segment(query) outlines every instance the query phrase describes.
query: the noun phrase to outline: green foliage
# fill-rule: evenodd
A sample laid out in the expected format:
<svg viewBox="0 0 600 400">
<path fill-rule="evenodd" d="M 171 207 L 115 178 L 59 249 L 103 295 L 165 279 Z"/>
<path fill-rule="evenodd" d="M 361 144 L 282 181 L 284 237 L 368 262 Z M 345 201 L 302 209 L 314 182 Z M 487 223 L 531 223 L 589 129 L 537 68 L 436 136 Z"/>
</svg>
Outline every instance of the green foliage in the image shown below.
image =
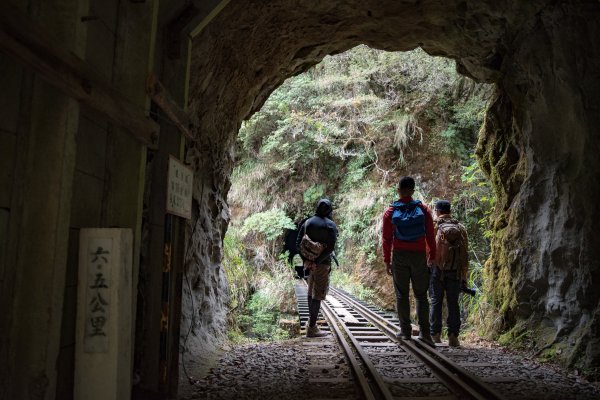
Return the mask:
<svg viewBox="0 0 600 400">
<path fill-rule="evenodd" d="M 288 332 L 278 327 L 277 323 L 279 316 L 279 304 L 274 304 L 274 300 L 269 297 L 270 295 L 269 291 L 261 289 L 254 294 L 248 303 L 246 312 L 238 316 L 238 325 L 244 334 L 244 338 L 249 338 L 260 341 L 266 341 L 281 340 L 289 338 Z M 245 341 L 244 339 L 238 338 L 238 341 Z"/>
<path fill-rule="evenodd" d="M 335 214 L 338 222 L 339 234 L 339 241 L 342 245 L 339 250 L 340 255 L 346 260 L 345 267 L 349 268 L 354 264 L 353 255 L 364 254 L 373 254 L 377 245 L 378 245 L 380 232 L 377 221 L 381 219 L 381 211 L 383 207 L 380 200 L 384 198 L 385 188 L 373 188 L 371 184 L 367 181 L 348 189 L 340 196 L 338 201 L 339 205 Z"/>
<path fill-rule="evenodd" d="M 471 88 L 465 90 L 464 78 L 462 78 L 457 86 L 457 90 L 438 99 L 437 104 L 439 108 L 439 114 L 445 122 L 446 128 L 442 131 L 440 135 L 443 141 L 446 152 L 455 158 L 461 160 L 463 164 L 467 164 L 472 153 L 473 146 L 477 139 L 479 130 L 484 118 L 487 100 L 490 96 L 490 92 L 489 88 L 483 87 L 477 87 L 472 84 L 465 85 Z"/>
<path fill-rule="evenodd" d="M 268 242 L 276 239 L 282 235 L 284 229 L 294 229 L 295 226 L 292 220 L 287 216 L 283 210 L 277 209 L 274 209 L 263 212 L 255 213 L 245 220 L 241 230 L 241 234 L 245 235 L 251 232 L 261 233 Z"/>
<path fill-rule="evenodd" d="M 465 226 L 469 234 L 470 246 L 474 253 L 476 258 L 483 260 L 487 259 L 490 250 L 489 243 L 492 233 L 490 225 L 490 217 L 495 204 L 495 197 L 490 183 L 486 178 L 477 161 L 474 155 L 471 155 L 469 165 L 463 167 L 463 174 L 461 175 L 462 189 L 454 195 L 453 202 L 454 214 Z"/>
<path fill-rule="evenodd" d="M 272 269 L 270 271 L 257 274 L 256 285 L 257 289 L 248 302 L 244 313 L 237 316 L 237 325 L 246 337 L 252 338 L 256 340 L 276 340 L 287 339 L 289 336 L 287 332 L 276 325 L 280 315 L 293 309 L 293 279 L 292 270 L 286 266 L 284 262 L 274 261 Z M 287 302 L 281 300 L 287 298 Z"/>
<path fill-rule="evenodd" d="M 260 111 L 242 125 L 235 150 L 236 162 L 228 201 L 233 211 L 232 226 L 239 230 L 247 249 L 246 260 L 252 259 L 256 269 L 268 269 L 253 279 L 251 285 L 257 289 L 251 299 L 245 298 L 249 320 L 239 319 L 245 333 L 252 332 L 251 336 L 263 338 L 277 337 L 265 327 L 274 323 L 275 304 L 266 303 L 281 298 L 281 291 L 262 294 L 269 285 L 262 279 L 279 279 L 272 266 L 285 264 L 278 252 L 282 232 L 294 227 L 293 222 L 313 213 L 316 201 L 323 196 L 334 202 L 334 217 L 339 229 L 337 252 L 343 267 L 332 274 L 335 284 L 367 299 L 374 295 L 350 275 L 352 268 L 360 263 L 362 268 L 374 267 L 382 262 L 380 248 L 381 214 L 396 195 L 394 186 L 398 175 L 411 174 L 422 176 L 416 197 L 430 202 L 435 193 L 451 193 L 456 216 L 467 226 L 473 252 L 472 284 L 479 287 L 482 279 L 481 264 L 490 253 L 487 221 L 495 200 L 480 169 L 471 156 L 491 87 L 477 84 L 457 74 L 453 61 L 428 55 L 421 50 L 401 53 L 392 53 L 359 46 L 345 53 L 328 57 L 305 73 L 289 79 L 273 92 Z M 440 188 L 427 183 L 429 171 L 443 167 L 455 180 Z M 474 316 L 486 304 L 465 297 L 465 305 Z M 235 278 L 245 277 L 240 272 Z"/>
<path fill-rule="evenodd" d="M 516 324 L 513 328 L 501 335 L 498 339 L 499 344 L 504 346 L 509 347 L 520 349 L 524 349 L 530 347 L 526 343 L 531 343 L 533 338 L 533 332 L 526 327 L 525 323 L 521 322 Z"/>
<path fill-rule="evenodd" d="M 311 186 L 305 191 L 303 195 L 304 203 L 310 206 L 314 205 L 320 199 L 324 196 L 325 190 L 325 186 L 322 184 L 318 184 Z"/>
<path fill-rule="evenodd" d="M 484 263 L 490 254 L 490 242 L 491 236 L 490 217 L 495 203 L 495 199 L 491 185 L 487 180 L 473 154 L 470 158 L 470 164 L 464 167 L 461 177 L 462 189 L 456 193 L 453 199 L 453 213 L 465 226 L 469 234 L 470 265 L 467 285 L 478 290 L 478 295 L 474 297 L 463 294 L 461 302 L 463 311 L 467 316 L 468 323 L 473 326 L 483 326 L 485 316 L 492 305 L 488 302 L 488 297 L 484 290 Z"/>
<path fill-rule="evenodd" d="M 406 164 L 406 150 L 413 138 L 423 140 L 423 132 L 415 112 L 442 94 L 451 97 L 454 83 L 459 79 L 450 60 L 430 57 L 420 50 L 404 53 L 389 53 L 360 46 L 342 55 L 329 57 L 306 73 L 288 80 L 270 96 L 261 110 L 242 126 L 239 134 L 238 157 L 243 161 L 236 169 L 234 177 L 243 176 L 248 189 L 234 190 L 230 199 L 241 201 L 250 197 L 271 198 L 267 203 L 289 203 L 298 216 L 307 209 L 295 199 L 289 200 L 273 189 L 298 185 L 305 204 L 318 197 L 314 192 L 303 193 L 309 188 L 303 182 L 313 182 L 313 191 L 326 182 L 342 182 L 348 173 L 353 175 L 348 181 L 361 179 L 370 171 L 376 170 L 384 179 L 390 170 Z M 328 190 L 336 192 L 336 187 L 326 184 Z M 248 170 L 252 164 L 261 171 Z"/>
<path fill-rule="evenodd" d="M 281 314 L 290 312 L 293 307 L 293 278 L 292 271 L 286 264 L 286 256 L 268 259 L 269 270 L 261 269 L 259 265 L 253 264 L 249 252 L 243 241 L 241 232 L 234 227 L 229 229 L 224 239 L 224 251 L 223 264 L 227 276 L 230 300 L 230 329 L 228 335 L 230 340 L 237 343 L 259 340 L 278 340 L 288 338 L 288 333 L 277 326 L 277 322 Z"/>
<path fill-rule="evenodd" d="M 244 307 L 250 295 L 254 271 L 251 265 L 247 260 L 245 252 L 245 248 L 240 236 L 233 230 L 229 230 L 225 236 L 223 243 L 224 255 L 222 263 L 227 277 L 229 292 L 229 309 L 233 312 L 240 310 Z"/>
<path fill-rule="evenodd" d="M 463 293 L 460 298 L 461 308 L 467 323 L 463 325 L 463 331 L 481 325 L 485 317 L 487 308 L 489 305 L 486 297 L 483 291 L 483 265 L 477 260 L 470 260 L 469 275 L 466 283 L 467 287 L 477 290 L 477 294 L 473 296 Z"/>
<path fill-rule="evenodd" d="M 340 191 L 344 192 L 350 190 L 362 181 L 363 181 L 369 169 L 367 165 L 367 158 L 363 156 L 364 157 L 356 157 L 352 159 L 348 162 L 346 172 L 343 178 L 342 185 L 341 183 Z"/>
<path fill-rule="evenodd" d="M 360 299 L 367 302 L 372 301 L 375 297 L 375 291 L 372 289 L 365 286 L 355 277 L 350 274 L 334 268 L 331 273 L 330 278 L 331 285 L 337 288 L 347 292 Z"/>
<path fill-rule="evenodd" d="M 458 156 L 467 153 L 468 143 L 463 136 L 464 132 L 451 123 L 446 130 L 441 132 L 440 136 L 444 139 L 446 148 L 449 153 L 453 156 Z"/>
</svg>

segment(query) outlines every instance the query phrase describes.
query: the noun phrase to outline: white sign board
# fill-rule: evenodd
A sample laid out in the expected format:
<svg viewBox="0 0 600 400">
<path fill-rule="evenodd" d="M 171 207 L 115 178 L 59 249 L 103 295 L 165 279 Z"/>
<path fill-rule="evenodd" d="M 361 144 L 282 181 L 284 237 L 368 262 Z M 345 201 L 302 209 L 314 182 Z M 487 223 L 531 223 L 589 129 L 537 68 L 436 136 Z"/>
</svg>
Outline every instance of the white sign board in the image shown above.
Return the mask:
<svg viewBox="0 0 600 400">
<path fill-rule="evenodd" d="M 167 203 L 166 208 L 168 213 L 182 217 L 187 219 L 191 219 L 192 196 L 193 184 L 193 173 L 191 169 L 172 156 L 169 159 L 168 172 Z"/>
<path fill-rule="evenodd" d="M 131 370 L 133 351 L 133 326 L 135 315 L 132 311 L 134 291 L 133 274 L 133 234 L 131 229 L 106 228 L 82 228 L 80 232 L 79 245 L 79 260 L 77 298 L 77 313 L 75 351 L 74 400 L 119 400 L 131 398 Z"/>
</svg>

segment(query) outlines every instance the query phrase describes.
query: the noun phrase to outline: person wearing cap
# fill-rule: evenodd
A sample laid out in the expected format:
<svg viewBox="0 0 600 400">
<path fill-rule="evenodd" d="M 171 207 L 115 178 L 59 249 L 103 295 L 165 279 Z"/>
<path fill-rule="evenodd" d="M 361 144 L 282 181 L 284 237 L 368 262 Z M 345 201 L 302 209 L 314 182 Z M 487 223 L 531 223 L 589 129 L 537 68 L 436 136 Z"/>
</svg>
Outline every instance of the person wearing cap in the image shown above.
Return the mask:
<svg viewBox="0 0 600 400">
<path fill-rule="evenodd" d="M 435 258 L 436 254 L 435 237 L 432 212 L 426 204 L 412 199 L 415 189 L 415 182 L 413 178 L 406 176 L 399 181 L 398 188 L 399 200 L 390 205 L 383 215 L 382 240 L 384 261 L 387 274 L 392 276 L 395 290 L 398 316 L 400 323 L 400 332 L 396 335 L 401 339 L 410 340 L 412 336 L 412 328 L 410 316 L 409 288 L 411 283 L 415 297 L 417 314 L 420 333 L 418 339 L 431 346 L 435 346 L 431 337 L 429 317 L 429 301 L 427 294 L 429 283 L 430 270 L 429 266 Z M 393 221 L 395 211 L 404 208 L 408 208 L 413 215 L 416 209 L 419 213 L 418 226 L 413 225 L 409 228 L 418 234 L 404 235 Z"/>
<path fill-rule="evenodd" d="M 436 219 L 435 223 L 437 252 L 430 280 L 430 286 L 431 306 L 430 317 L 432 338 L 435 343 L 441 343 L 443 301 L 445 296 L 448 309 L 447 321 L 448 343 L 450 347 L 458 347 L 460 343 L 458 338 L 461 325 L 460 315 L 459 296 L 461 289 L 461 284 L 466 281 L 468 273 L 468 239 L 465 227 L 452 217 L 450 201 L 445 200 L 438 200 L 435 205 Z M 450 236 L 454 230 L 456 239 L 452 239 L 452 243 L 448 243 L 450 239 L 444 236 Z"/>
<path fill-rule="evenodd" d="M 328 335 L 329 333 L 321 331 L 317 325 L 317 320 L 320 308 L 321 301 L 325 300 L 329 287 L 329 276 L 331 268 L 332 255 L 334 251 L 337 238 L 337 226 L 332 220 L 332 214 L 333 210 L 332 203 L 327 199 L 321 199 L 317 204 L 316 211 L 314 216 L 306 220 L 299 230 L 296 243 L 297 247 L 300 248 L 302 240 L 305 234 L 313 241 L 323 244 L 323 252 L 311 263 L 312 267 L 308 280 L 308 293 L 309 319 L 306 334 L 307 337 L 320 337 Z M 306 266 L 310 261 L 300 254 Z"/>
</svg>

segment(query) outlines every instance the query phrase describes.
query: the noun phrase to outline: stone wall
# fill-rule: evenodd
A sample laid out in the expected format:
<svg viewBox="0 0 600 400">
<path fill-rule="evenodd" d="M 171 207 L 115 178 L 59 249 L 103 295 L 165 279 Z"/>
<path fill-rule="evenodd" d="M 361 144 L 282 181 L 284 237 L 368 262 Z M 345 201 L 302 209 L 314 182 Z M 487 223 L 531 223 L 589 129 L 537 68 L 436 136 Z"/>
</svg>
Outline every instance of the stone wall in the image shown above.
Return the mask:
<svg viewBox="0 0 600 400">
<path fill-rule="evenodd" d="M 232 3 L 194 40 L 191 70 L 190 109 L 199 120 L 200 144 L 188 153 L 188 161 L 194 160 L 199 178 L 194 195 L 199 210 L 194 220 L 186 265 L 203 305 L 199 317 L 198 341 L 210 341 L 224 330 L 225 319 L 225 282 L 221 268 L 221 240 L 229 221 L 226 200 L 232 163 L 229 151 L 242 121 L 258 110 L 272 91 L 288 77 L 302 72 L 329 54 L 341 52 L 361 43 L 391 51 L 405 51 L 419 46 L 429 53 L 454 58 L 460 72 L 481 81 L 498 83 L 497 99 L 490 109 L 478 151 L 500 197 L 495 222 L 494 254 L 486 272 L 493 279 L 490 291 L 503 323 L 493 328 L 501 331 L 531 321 L 530 327 L 556 333 L 557 342 L 570 345 L 566 358 L 590 366 L 598 364 L 590 338 L 598 338 L 598 295 L 590 290 L 598 280 L 598 238 L 592 234 L 593 217 L 598 203 L 598 144 L 593 141 L 598 120 L 598 46 L 593 40 L 598 36 L 599 2 L 509 1 L 357 1 L 335 2 L 274 0 L 256 0 Z M 537 346 L 549 344 L 541 340 Z"/>
<path fill-rule="evenodd" d="M 221 265 L 223 251 L 222 242 L 229 220 L 229 211 L 225 196 L 229 189 L 229 176 L 232 165 L 232 159 L 219 143 L 202 135 L 202 144 L 187 150 L 186 163 L 193 167 L 195 180 L 193 190 L 192 219 L 187 228 L 188 243 L 184 261 L 185 277 L 183 282 L 182 305 L 182 317 L 180 335 L 180 347 L 182 351 L 180 363 L 195 376 L 205 368 L 225 336 L 227 327 L 226 323 L 227 315 L 228 292 L 225 272 Z"/>
<path fill-rule="evenodd" d="M 478 152 L 486 169 L 490 172 L 499 197 L 492 256 L 487 269 L 492 297 L 504 320 L 503 329 L 515 326 L 512 337 L 529 330 L 531 334 L 529 339 L 549 356 L 558 355 L 570 364 L 586 369 L 598 368 L 600 364 L 600 315 L 598 286 L 600 282 L 600 240 L 594 228 L 594 217 L 598 214 L 600 198 L 600 146 L 597 133 L 600 117 L 597 101 L 600 94 L 600 47 L 595 39 L 600 33 L 600 5 L 591 3 L 586 5 L 561 4 L 543 11 L 520 33 L 519 44 L 505 64 L 501 85 L 504 89 L 490 110 L 480 141 Z"/>
</svg>

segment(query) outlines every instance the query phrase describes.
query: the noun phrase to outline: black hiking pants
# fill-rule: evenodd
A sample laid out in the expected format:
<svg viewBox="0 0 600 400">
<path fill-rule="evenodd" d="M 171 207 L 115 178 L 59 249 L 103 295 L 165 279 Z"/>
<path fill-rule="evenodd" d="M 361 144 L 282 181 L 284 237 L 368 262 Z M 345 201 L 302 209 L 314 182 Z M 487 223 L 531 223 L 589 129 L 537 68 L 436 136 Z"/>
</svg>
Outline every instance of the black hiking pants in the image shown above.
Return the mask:
<svg viewBox="0 0 600 400">
<path fill-rule="evenodd" d="M 398 250 L 394 250 L 392 256 L 392 264 L 393 278 L 395 290 L 398 316 L 402 333 L 410 335 L 412 331 L 411 326 L 409 292 L 411 283 L 415 297 L 418 322 L 420 330 L 420 334 L 426 336 L 430 334 L 429 311 L 429 300 L 427 294 L 429 286 L 430 275 L 430 271 L 427 265 L 425 252 L 415 252 Z"/>
</svg>

